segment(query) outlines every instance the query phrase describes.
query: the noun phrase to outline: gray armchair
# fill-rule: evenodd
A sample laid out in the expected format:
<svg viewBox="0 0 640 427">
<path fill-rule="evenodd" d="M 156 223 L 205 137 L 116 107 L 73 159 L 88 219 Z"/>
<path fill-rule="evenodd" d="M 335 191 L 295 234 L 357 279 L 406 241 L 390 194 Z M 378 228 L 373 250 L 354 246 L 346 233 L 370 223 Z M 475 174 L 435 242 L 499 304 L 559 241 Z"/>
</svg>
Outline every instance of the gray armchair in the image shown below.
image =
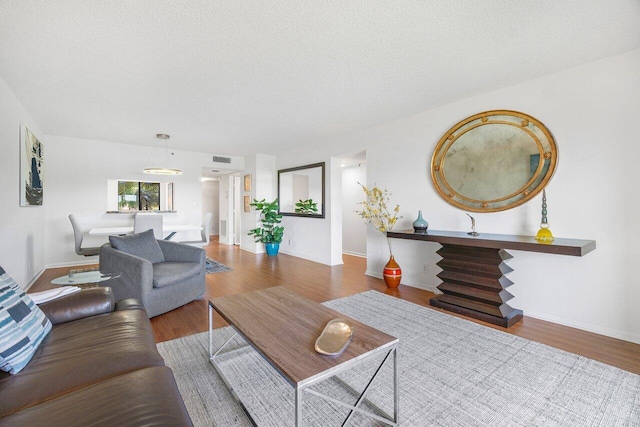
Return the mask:
<svg viewBox="0 0 640 427">
<path fill-rule="evenodd" d="M 100 248 L 100 271 L 107 273 L 121 273 L 121 276 L 104 283 L 112 288 L 116 300 L 135 298 L 142 302 L 150 318 L 179 307 L 203 295 L 205 290 L 206 265 L 204 249 L 169 241 L 155 240 L 152 229 L 141 233 L 123 237 L 111 236 L 109 242 Z"/>
</svg>

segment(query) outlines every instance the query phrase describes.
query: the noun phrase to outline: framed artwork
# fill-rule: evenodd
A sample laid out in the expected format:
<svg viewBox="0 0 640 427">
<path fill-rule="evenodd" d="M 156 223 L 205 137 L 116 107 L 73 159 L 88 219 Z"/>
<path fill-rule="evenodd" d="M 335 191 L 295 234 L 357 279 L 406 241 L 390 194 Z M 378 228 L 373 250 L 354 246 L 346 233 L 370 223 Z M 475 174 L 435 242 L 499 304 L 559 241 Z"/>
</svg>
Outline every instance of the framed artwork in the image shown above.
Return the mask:
<svg viewBox="0 0 640 427">
<path fill-rule="evenodd" d="M 251 190 L 251 176 L 250 174 L 248 175 L 244 175 L 244 191 L 246 192 L 250 192 Z"/>
<path fill-rule="evenodd" d="M 250 200 L 250 196 L 244 196 L 244 212 L 250 212 L 251 207 L 250 205 L 251 201 Z"/>
<path fill-rule="evenodd" d="M 20 206 L 39 206 L 43 205 L 43 144 L 25 125 L 21 126 L 20 141 Z"/>
</svg>

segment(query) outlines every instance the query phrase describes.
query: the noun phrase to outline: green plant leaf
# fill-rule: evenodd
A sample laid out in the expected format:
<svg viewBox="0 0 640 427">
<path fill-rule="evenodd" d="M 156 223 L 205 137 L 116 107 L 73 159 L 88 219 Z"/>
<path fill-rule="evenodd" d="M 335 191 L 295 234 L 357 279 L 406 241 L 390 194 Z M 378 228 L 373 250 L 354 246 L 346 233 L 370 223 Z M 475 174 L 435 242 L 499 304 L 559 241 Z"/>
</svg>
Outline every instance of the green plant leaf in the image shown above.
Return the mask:
<svg viewBox="0 0 640 427">
<path fill-rule="evenodd" d="M 281 243 L 283 238 L 284 227 L 275 225 L 282 222 L 282 215 L 278 213 L 278 198 L 271 202 L 266 202 L 266 199 L 259 200 L 255 199 L 250 205 L 260 212 L 260 220 L 262 223 L 262 227 L 259 227 L 249 230 L 248 235 L 253 235 L 255 242 L 270 243 Z"/>
<path fill-rule="evenodd" d="M 318 212 L 317 203 L 315 202 L 311 199 L 304 200 L 300 199 L 295 205 L 296 206 L 295 211 L 297 213 L 302 213 L 311 214 L 316 213 Z"/>
</svg>

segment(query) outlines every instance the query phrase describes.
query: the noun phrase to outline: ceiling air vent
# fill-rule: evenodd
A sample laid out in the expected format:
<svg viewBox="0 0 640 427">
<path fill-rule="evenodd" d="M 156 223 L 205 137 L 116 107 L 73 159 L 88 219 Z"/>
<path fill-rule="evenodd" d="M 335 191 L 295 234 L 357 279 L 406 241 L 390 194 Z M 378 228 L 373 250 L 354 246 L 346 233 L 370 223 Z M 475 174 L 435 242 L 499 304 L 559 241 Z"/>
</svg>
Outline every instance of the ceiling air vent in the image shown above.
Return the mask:
<svg viewBox="0 0 640 427">
<path fill-rule="evenodd" d="M 231 158 L 225 157 L 213 156 L 213 162 L 230 164 L 231 162 Z"/>
</svg>

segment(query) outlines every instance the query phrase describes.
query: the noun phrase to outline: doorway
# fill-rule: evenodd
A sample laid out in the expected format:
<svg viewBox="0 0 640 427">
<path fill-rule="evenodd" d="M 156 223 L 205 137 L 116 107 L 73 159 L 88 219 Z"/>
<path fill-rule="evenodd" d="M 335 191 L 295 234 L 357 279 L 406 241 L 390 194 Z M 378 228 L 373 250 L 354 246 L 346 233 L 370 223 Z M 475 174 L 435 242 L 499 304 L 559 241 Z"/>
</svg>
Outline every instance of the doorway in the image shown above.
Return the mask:
<svg viewBox="0 0 640 427">
<path fill-rule="evenodd" d="M 358 207 L 358 203 L 363 201 L 364 193 L 359 183 L 366 184 L 367 180 L 366 155 L 366 151 L 340 157 L 342 174 L 342 252 L 345 254 L 363 257 L 367 255 L 366 247 L 367 230 L 363 220 L 355 211 Z"/>
<path fill-rule="evenodd" d="M 213 213 L 213 217 L 211 227 L 211 235 L 217 235 L 220 243 L 229 245 L 236 244 L 239 239 L 240 221 L 240 217 L 238 209 L 236 205 L 239 198 L 238 192 L 240 175 L 238 170 L 218 169 L 213 169 L 210 167 L 203 167 L 201 174 L 202 188 L 202 219 L 208 211 Z"/>
</svg>

